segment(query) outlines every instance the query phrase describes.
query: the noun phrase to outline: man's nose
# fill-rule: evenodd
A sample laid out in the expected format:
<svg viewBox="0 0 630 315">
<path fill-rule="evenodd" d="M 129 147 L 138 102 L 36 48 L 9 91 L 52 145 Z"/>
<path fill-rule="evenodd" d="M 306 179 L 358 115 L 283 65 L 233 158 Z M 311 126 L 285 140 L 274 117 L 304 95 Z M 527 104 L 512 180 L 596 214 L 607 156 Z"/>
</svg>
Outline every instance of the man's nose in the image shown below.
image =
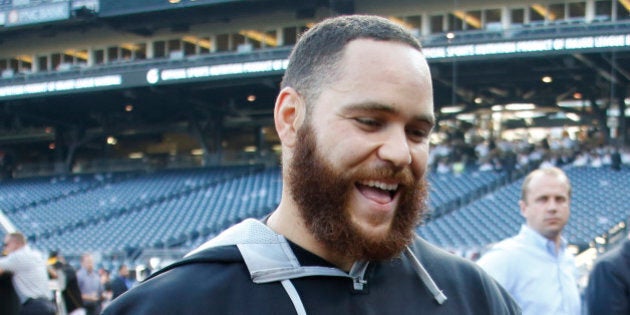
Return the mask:
<svg viewBox="0 0 630 315">
<path fill-rule="evenodd" d="M 387 133 L 378 151 L 379 158 L 390 163 L 397 168 L 401 168 L 409 165 L 412 161 L 412 157 L 406 133 L 404 129 L 400 128 L 391 128 Z"/>
</svg>

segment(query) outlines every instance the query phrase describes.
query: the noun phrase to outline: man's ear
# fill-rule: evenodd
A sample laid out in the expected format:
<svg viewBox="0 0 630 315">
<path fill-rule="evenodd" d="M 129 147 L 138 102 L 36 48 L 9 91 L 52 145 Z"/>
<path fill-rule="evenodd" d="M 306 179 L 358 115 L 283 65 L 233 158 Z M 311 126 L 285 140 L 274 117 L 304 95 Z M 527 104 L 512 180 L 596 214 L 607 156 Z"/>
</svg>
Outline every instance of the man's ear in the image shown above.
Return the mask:
<svg viewBox="0 0 630 315">
<path fill-rule="evenodd" d="M 524 200 L 519 200 L 519 204 L 521 216 L 527 218 L 526 214 L 527 206 Z"/>
<path fill-rule="evenodd" d="M 305 115 L 306 108 L 303 100 L 296 90 L 290 87 L 286 87 L 281 90 L 276 100 L 274 111 L 274 118 L 276 130 L 283 145 L 290 147 L 294 146 L 296 139 L 297 132 L 303 123 Z"/>
</svg>

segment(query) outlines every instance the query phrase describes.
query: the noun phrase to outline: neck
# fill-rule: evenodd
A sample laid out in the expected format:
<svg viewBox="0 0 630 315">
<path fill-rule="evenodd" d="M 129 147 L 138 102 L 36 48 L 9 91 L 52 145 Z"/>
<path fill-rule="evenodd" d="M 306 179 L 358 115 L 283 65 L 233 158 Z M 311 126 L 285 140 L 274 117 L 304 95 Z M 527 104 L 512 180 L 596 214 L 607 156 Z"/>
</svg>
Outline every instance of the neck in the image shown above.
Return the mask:
<svg viewBox="0 0 630 315">
<path fill-rule="evenodd" d="M 268 226 L 277 233 L 282 235 L 292 242 L 314 254 L 328 261 L 342 270 L 349 271 L 355 261 L 352 258 L 334 253 L 329 250 L 315 238 L 306 226 L 302 218 L 299 214 L 295 203 L 289 206 L 286 202 L 284 197 L 279 206 L 271 215 L 266 222 Z"/>
</svg>

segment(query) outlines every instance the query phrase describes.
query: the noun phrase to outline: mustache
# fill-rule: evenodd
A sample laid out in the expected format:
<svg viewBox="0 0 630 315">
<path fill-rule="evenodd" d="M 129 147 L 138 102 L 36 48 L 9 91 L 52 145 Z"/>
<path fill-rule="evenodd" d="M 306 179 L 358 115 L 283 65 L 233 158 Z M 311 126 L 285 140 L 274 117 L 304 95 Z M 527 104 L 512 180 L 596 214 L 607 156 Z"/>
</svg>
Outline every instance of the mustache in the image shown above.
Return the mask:
<svg viewBox="0 0 630 315">
<path fill-rule="evenodd" d="M 363 170 L 359 170 L 357 176 L 356 176 L 359 181 L 364 180 L 382 180 L 390 182 L 395 182 L 403 186 L 413 186 L 417 185 L 418 179 L 414 176 L 412 172 L 409 168 L 399 169 L 394 169 L 390 167 L 379 167 Z"/>
</svg>

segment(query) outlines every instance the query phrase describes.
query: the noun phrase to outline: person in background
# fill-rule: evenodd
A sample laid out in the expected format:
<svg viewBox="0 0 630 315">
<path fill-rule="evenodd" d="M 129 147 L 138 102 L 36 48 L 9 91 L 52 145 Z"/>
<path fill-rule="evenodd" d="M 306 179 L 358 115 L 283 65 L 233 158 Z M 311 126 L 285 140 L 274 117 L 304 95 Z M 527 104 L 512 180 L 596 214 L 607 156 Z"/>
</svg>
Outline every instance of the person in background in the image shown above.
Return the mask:
<svg viewBox="0 0 630 315">
<path fill-rule="evenodd" d="M 65 314 L 74 315 L 85 315 L 85 310 L 83 307 L 83 303 L 77 277 L 77 272 L 71 265 L 67 263 L 65 259 L 58 251 L 50 252 L 48 263 L 50 266 L 49 272 L 52 278 L 63 278 L 64 283 L 62 293 L 63 300 L 65 307 Z"/>
<path fill-rule="evenodd" d="M 429 68 L 417 39 L 404 28 L 384 18 L 373 16 L 354 15 L 327 19 L 303 34 L 291 54 L 274 110 L 275 125 L 282 144 L 283 189 L 280 204 L 270 215 L 262 219 L 248 219 L 232 227 L 187 255 L 185 259 L 163 269 L 117 298 L 104 310 L 104 314 L 417 314 L 519 314 L 519 308 L 503 288 L 472 262 L 448 253 L 426 242 L 414 233 L 426 206 L 428 188 L 426 177 L 430 135 L 435 124 L 432 83 Z"/>
<path fill-rule="evenodd" d="M 114 299 L 120 295 L 128 290 L 132 286 L 132 282 L 129 276 L 129 271 L 127 265 L 121 264 L 118 269 L 118 274 L 111 282 L 112 295 L 112 299 Z"/>
<path fill-rule="evenodd" d="M 527 175 L 522 185 L 522 194 L 519 203 L 520 211 L 526 222 L 521 228 L 519 234 L 496 244 L 478 260 L 478 264 L 495 278 L 516 300 L 525 315 L 553 314 L 558 315 L 581 315 L 581 301 L 577 283 L 577 272 L 573 256 L 567 249 L 567 242 L 562 236 L 562 232 L 569 219 L 570 213 L 571 187 L 569 179 L 561 169 L 554 167 L 536 169 Z"/>
<path fill-rule="evenodd" d="M 601 314 L 612 315 L 625 315 L 630 314 L 630 234 L 621 244 L 607 252 L 598 258 L 590 273 L 587 287 L 585 291 L 586 306 L 588 315 L 597 315 Z"/>
<path fill-rule="evenodd" d="M 18 315 L 20 308 L 20 304 L 19 299 L 15 291 L 14 287 L 12 283 L 12 273 L 6 272 L 0 275 L 0 314 L 7 315 Z"/>
<path fill-rule="evenodd" d="M 83 304 L 87 315 L 95 315 L 101 312 L 102 295 L 104 291 L 99 274 L 94 268 L 93 255 L 86 253 L 81 256 L 81 267 L 77 273 L 77 278 L 83 301 Z"/>
<path fill-rule="evenodd" d="M 100 277 L 100 282 L 103 289 L 102 293 L 101 294 L 101 308 L 103 308 L 107 306 L 111 302 L 113 294 L 111 286 L 111 282 L 110 271 L 104 268 L 100 268 L 98 272 Z"/>
<path fill-rule="evenodd" d="M 8 256 L 0 257 L 0 275 L 7 272 L 12 273 L 12 283 L 21 304 L 19 314 L 22 315 L 52 315 L 56 313 L 56 309 L 52 299 L 52 293 L 49 287 L 49 280 L 47 270 L 46 263 L 41 253 L 31 248 L 27 243 L 25 236 L 21 233 L 17 232 L 13 232 L 5 235 L 4 240 L 4 250 Z"/>
</svg>

